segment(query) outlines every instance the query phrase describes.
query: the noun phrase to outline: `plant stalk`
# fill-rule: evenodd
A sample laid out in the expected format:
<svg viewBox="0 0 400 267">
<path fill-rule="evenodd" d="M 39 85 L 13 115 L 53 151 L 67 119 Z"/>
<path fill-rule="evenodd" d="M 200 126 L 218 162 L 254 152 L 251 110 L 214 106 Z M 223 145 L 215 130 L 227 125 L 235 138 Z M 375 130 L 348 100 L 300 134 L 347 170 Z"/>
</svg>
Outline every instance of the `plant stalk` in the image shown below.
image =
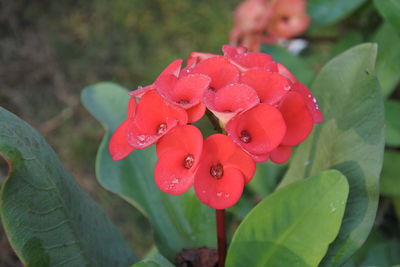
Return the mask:
<svg viewBox="0 0 400 267">
<path fill-rule="evenodd" d="M 225 211 L 224 209 L 218 210 L 220 209 L 216 209 L 216 220 L 217 230 L 218 250 L 218 267 L 223 267 L 225 266 L 225 262 L 227 245 L 225 227 Z"/>
</svg>

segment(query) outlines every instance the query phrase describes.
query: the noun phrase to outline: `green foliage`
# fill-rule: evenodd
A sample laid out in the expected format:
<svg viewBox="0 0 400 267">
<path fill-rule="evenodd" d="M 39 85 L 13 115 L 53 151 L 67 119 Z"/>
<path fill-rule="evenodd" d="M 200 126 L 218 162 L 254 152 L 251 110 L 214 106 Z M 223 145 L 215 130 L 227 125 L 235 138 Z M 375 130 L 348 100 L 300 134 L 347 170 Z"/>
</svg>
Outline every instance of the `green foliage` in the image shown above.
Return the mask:
<svg viewBox="0 0 400 267">
<path fill-rule="evenodd" d="M 386 151 L 384 155 L 384 159 L 383 168 L 381 176 L 380 190 L 383 195 L 396 197 L 400 197 L 400 153 L 393 151 Z"/>
<path fill-rule="evenodd" d="M 95 203 L 84 193 L 73 179 L 64 169 L 54 152 L 39 134 L 19 118 L 0 107 L 0 153 L 9 163 L 10 172 L 0 191 L 0 212 L 3 225 L 12 246 L 25 265 L 34 267 L 57 266 L 127 266 L 137 260 L 114 227 Z"/>
<path fill-rule="evenodd" d="M 100 145 L 96 161 L 96 171 L 99 182 L 107 189 L 119 195 L 144 213 L 150 221 L 154 229 L 156 243 L 161 253 L 171 259 L 183 248 L 188 248 L 204 246 L 215 247 L 215 227 L 213 210 L 199 202 L 193 191 L 177 196 L 166 194 L 159 190 L 153 179 L 153 171 L 156 161 L 154 147 L 135 151 L 125 159 L 117 162 L 113 161 L 108 152 L 108 143 L 111 135 L 126 116 L 127 103 L 129 98 L 128 91 L 122 87 L 109 83 L 100 83 L 85 89 L 82 94 L 82 101 L 87 109 L 99 120 L 106 129 L 106 133 Z"/>
<path fill-rule="evenodd" d="M 328 0 L 307 0 L 308 8 L 308 13 L 311 17 L 312 23 L 312 27 L 318 27 L 334 23 L 347 16 L 367 0 L 334 0 L 336 1 Z"/>
<path fill-rule="evenodd" d="M 386 144 L 390 146 L 400 146 L 400 101 L 389 100 L 385 102 L 385 117 L 386 127 L 385 132 Z"/>
<path fill-rule="evenodd" d="M 397 31 L 399 34 L 400 32 L 400 1 L 398 0 L 374 0 L 374 3 L 380 14 L 384 17 L 386 21 L 392 25 Z"/>
<path fill-rule="evenodd" d="M 306 141 L 300 145 L 293 158 L 286 174 L 282 182 L 281 187 L 327 169 L 336 169 L 342 172 L 348 180 L 350 185 L 350 191 L 343 224 L 336 240 L 330 247 L 321 266 L 337 266 L 344 263 L 361 245 L 367 237 L 373 224 L 377 207 L 379 175 L 382 167 L 384 141 L 383 126 L 384 128 L 383 103 L 374 68 L 377 49 L 375 44 L 364 44 L 355 47 L 332 59 L 321 71 L 314 82 L 312 90 L 318 100 L 324 115 L 324 122 L 316 127 Z"/>
<path fill-rule="evenodd" d="M 391 267 L 400 263 L 400 254 L 398 253 L 400 250 L 400 242 L 395 240 L 391 240 L 381 231 L 376 230 L 371 232 L 371 233 L 367 240 L 360 250 L 353 256 L 351 262 L 353 266 L 368 266 Z"/>
<path fill-rule="evenodd" d="M 229 248 L 227 259 L 227 266 L 317 266 L 324 256 L 330 243 L 335 239 L 341 224 L 349 188 L 346 178 L 339 171 L 332 170 L 321 173 L 302 181 L 290 185 L 273 193 L 256 206 L 247 216 L 236 231 Z"/>
<path fill-rule="evenodd" d="M 174 265 L 172 264 L 165 258 L 160 254 L 158 253 L 156 253 L 137 263 L 131 266 L 134 267 L 173 267 Z"/>
<path fill-rule="evenodd" d="M 377 75 L 379 79 L 384 97 L 387 97 L 391 94 L 398 84 L 400 80 L 400 51 L 399 47 L 400 41 L 400 36 L 387 22 L 379 28 L 371 40 L 378 44 L 378 54 L 377 58 L 376 69 Z"/>
</svg>

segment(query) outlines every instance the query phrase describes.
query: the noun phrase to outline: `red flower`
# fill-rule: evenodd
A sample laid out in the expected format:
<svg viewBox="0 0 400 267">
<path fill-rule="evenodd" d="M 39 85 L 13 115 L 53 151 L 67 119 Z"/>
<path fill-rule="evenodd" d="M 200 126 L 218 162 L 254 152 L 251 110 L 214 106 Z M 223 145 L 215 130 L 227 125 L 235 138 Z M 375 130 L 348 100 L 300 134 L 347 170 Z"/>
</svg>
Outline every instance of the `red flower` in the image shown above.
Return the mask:
<svg viewBox="0 0 400 267">
<path fill-rule="evenodd" d="M 245 83 L 255 89 L 262 103 L 266 103 L 272 105 L 278 103 L 284 95 L 286 95 L 291 88 L 291 82 L 283 76 L 278 73 L 272 73 L 267 71 L 263 69 L 252 69 L 242 73 L 241 82 Z"/>
<path fill-rule="evenodd" d="M 173 75 L 165 75 L 161 77 L 155 82 L 155 86 L 158 93 L 166 100 L 171 103 L 179 106 L 185 109 L 188 109 L 200 104 L 204 92 L 209 86 L 211 79 L 207 76 L 203 74 L 191 74 L 178 78 Z"/>
<path fill-rule="evenodd" d="M 216 209 L 224 209 L 232 206 L 238 201 L 243 191 L 244 184 L 250 181 L 254 174 L 255 170 L 255 163 L 246 153 L 234 144 L 230 138 L 225 135 L 220 134 L 216 134 L 209 137 L 204 141 L 203 150 L 198 169 L 194 178 L 194 189 L 200 201 L 209 206 Z"/>
<path fill-rule="evenodd" d="M 320 110 L 316 99 L 312 94 L 308 88 L 304 85 L 298 82 L 296 83 L 295 83 L 293 87 L 293 91 L 295 91 L 301 94 L 305 100 L 308 108 L 310 111 L 314 121 L 314 123 L 321 123 L 323 120 L 323 116 Z"/>
<path fill-rule="evenodd" d="M 288 161 L 290 157 L 292 149 L 291 146 L 288 146 L 280 145 L 272 151 L 270 152 L 269 157 L 273 162 L 278 164 L 282 164 Z"/>
<path fill-rule="evenodd" d="M 156 91 L 152 90 L 143 95 L 137 105 L 135 116 L 133 118 L 128 120 L 128 124 L 126 127 L 126 134 L 128 143 L 136 149 L 143 149 L 155 143 L 160 138 L 177 125 L 185 125 L 187 122 L 187 115 L 184 109 L 167 103 L 158 95 Z"/>
<path fill-rule="evenodd" d="M 193 180 L 201 155 L 203 143 L 203 138 L 201 132 L 196 127 L 189 125 L 177 126 L 160 139 L 156 146 L 158 158 L 158 162 L 156 163 L 154 175 L 157 186 L 164 192 L 176 195 L 186 192 L 193 185 Z"/>
<path fill-rule="evenodd" d="M 181 70 L 182 60 L 175 60 L 160 74 L 153 84 L 131 92 L 126 119 L 116 130 L 110 140 L 109 151 L 114 160 L 120 160 L 136 149 L 143 149 L 155 143 L 158 160 L 155 167 L 154 176 L 157 186 L 164 192 L 175 195 L 183 193 L 193 185 L 197 196 L 204 203 L 216 209 L 228 208 L 236 203 L 242 194 L 244 185 L 252 179 L 255 171 L 255 162 L 262 162 L 268 160 L 281 164 L 289 160 L 293 146 L 302 142 L 310 133 L 314 124 L 322 121 L 322 115 L 311 92 L 282 64 L 274 62 L 271 56 L 261 53 L 248 52 L 245 47 L 234 47 L 226 45 L 222 49 L 225 56 L 195 52 L 190 55 L 187 66 Z M 209 137 L 203 142 L 202 132 L 194 126 L 185 124 L 196 121 L 204 115 L 207 107 L 219 120 L 219 125 L 227 135 L 216 134 Z M 136 104 L 136 97 L 141 99 Z"/>
<path fill-rule="evenodd" d="M 292 146 L 296 145 L 300 143 L 308 136 L 312 129 L 314 124 L 312 116 L 308 108 L 304 98 L 297 92 L 293 91 L 288 93 L 282 101 L 279 107 L 284 119 L 287 128 L 286 133 L 280 144 L 287 146 Z"/>
<path fill-rule="evenodd" d="M 230 63 L 228 59 L 222 56 L 218 56 L 203 60 L 194 67 L 191 73 L 199 73 L 204 74 L 210 77 L 211 81 L 210 86 L 211 90 L 217 90 L 230 84 L 235 83 L 239 81 L 240 73 L 237 67 Z"/>
<path fill-rule="evenodd" d="M 238 113 L 242 111 L 247 110 L 259 103 L 260 101 L 256 91 L 252 88 L 244 84 L 231 84 L 215 91 L 209 90 L 208 89 L 204 95 L 204 102 L 207 108 L 210 109 L 219 120 L 224 125 L 234 116 Z"/>
<path fill-rule="evenodd" d="M 128 120 L 125 120 L 115 131 L 110 140 L 109 147 L 109 152 L 113 160 L 117 161 L 122 159 L 129 155 L 134 149 L 127 141 L 126 135 L 127 127 L 129 123 L 129 119 L 133 118 L 135 114 L 136 110 L 136 101 L 135 97 L 131 97 L 128 103 L 128 107 L 127 118 Z"/>
<path fill-rule="evenodd" d="M 228 134 L 233 140 L 233 141 L 252 156 L 254 160 L 261 161 L 266 158 L 265 155 L 275 149 L 281 142 L 286 132 L 286 127 L 285 122 L 279 110 L 272 106 L 267 104 L 258 104 L 257 106 L 236 116 L 229 121 L 226 126 L 226 130 Z"/>
</svg>

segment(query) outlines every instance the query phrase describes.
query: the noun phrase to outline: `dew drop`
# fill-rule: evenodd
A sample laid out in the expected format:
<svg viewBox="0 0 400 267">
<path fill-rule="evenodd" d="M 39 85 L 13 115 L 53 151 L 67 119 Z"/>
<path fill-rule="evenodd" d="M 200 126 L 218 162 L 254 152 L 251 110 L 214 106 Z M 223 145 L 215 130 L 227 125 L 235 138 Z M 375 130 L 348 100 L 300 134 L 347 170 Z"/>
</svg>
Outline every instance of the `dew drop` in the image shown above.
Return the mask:
<svg viewBox="0 0 400 267">
<path fill-rule="evenodd" d="M 317 103 L 317 101 L 315 97 L 313 99 L 314 104 L 315 103 Z"/>
<path fill-rule="evenodd" d="M 165 133 L 167 130 L 167 125 L 166 123 L 162 123 L 160 124 L 159 124 L 156 131 L 157 135 L 161 135 Z"/>
<path fill-rule="evenodd" d="M 290 85 L 286 85 L 284 88 L 284 90 L 288 91 L 292 88 L 291 87 Z"/>
<path fill-rule="evenodd" d="M 310 93 L 308 96 L 308 98 L 311 98 L 312 97 Z"/>
<path fill-rule="evenodd" d="M 229 198 L 230 196 L 229 192 L 228 194 L 227 192 L 224 196 L 226 197 L 224 198 Z"/>
<path fill-rule="evenodd" d="M 138 135 L 137 138 L 139 141 L 143 143 L 146 139 L 146 135 Z"/>
<path fill-rule="evenodd" d="M 221 197 L 222 196 L 222 192 L 218 192 L 216 193 L 217 197 Z"/>
</svg>

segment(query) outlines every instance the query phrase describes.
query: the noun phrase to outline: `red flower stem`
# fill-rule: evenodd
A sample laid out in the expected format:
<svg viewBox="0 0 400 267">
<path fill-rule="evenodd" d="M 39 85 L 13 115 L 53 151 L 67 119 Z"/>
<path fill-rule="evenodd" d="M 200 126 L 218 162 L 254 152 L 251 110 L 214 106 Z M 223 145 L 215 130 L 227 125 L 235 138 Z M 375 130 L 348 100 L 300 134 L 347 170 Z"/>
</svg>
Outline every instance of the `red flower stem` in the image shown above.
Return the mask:
<svg viewBox="0 0 400 267">
<path fill-rule="evenodd" d="M 224 209 L 220 210 L 216 208 L 216 218 L 217 230 L 218 250 L 218 267 L 223 267 L 225 266 L 225 262 L 227 245 L 225 227 L 225 213 Z"/>
</svg>

